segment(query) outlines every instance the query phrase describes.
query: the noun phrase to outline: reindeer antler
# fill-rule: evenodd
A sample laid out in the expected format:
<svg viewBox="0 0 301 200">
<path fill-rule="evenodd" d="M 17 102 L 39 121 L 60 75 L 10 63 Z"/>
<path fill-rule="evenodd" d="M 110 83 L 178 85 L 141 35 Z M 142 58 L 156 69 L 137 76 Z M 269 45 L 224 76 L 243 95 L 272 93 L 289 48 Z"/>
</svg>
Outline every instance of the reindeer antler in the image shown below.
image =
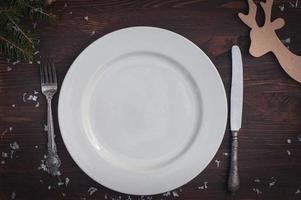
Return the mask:
<svg viewBox="0 0 301 200">
<path fill-rule="evenodd" d="M 248 0 L 249 10 L 247 16 L 246 14 L 240 13 L 238 15 L 241 20 L 248 26 L 251 28 L 255 28 L 259 26 L 258 25 L 256 21 L 256 17 L 257 7 L 255 3 L 254 4 L 253 0 Z"/>
<path fill-rule="evenodd" d="M 278 18 L 273 21 L 271 21 L 271 15 L 273 0 L 266 0 L 266 2 L 260 2 L 262 8 L 263 8 L 265 15 L 265 22 L 264 26 L 270 26 L 275 30 L 279 29 L 283 27 L 285 23 L 283 19 L 282 18 Z"/>
</svg>

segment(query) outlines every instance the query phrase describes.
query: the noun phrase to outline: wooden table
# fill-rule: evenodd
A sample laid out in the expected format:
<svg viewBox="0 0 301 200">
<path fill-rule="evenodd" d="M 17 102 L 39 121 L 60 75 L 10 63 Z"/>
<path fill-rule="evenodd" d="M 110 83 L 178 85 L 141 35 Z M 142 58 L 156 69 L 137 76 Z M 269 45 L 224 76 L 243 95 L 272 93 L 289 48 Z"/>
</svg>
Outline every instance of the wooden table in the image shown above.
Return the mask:
<svg viewBox="0 0 301 200">
<path fill-rule="evenodd" d="M 288 77 L 271 54 L 258 58 L 251 57 L 248 52 L 249 40 L 249 30 L 237 17 L 238 12 L 247 10 L 246 1 L 206 0 L 146 0 L 142 1 L 116 0 L 75 0 L 73 1 L 59 1 L 54 5 L 60 17 L 56 26 L 38 25 L 41 40 L 40 47 L 40 55 L 53 57 L 56 63 L 60 85 L 72 62 L 84 48 L 100 37 L 112 31 L 129 26 L 157 26 L 176 32 L 188 38 L 201 48 L 212 60 L 222 77 L 228 97 L 231 79 L 231 62 L 230 49 L 233 44 L 238 44 L 242 49 L 244 65 L 245 94 L 243 124 L 240 134 L 239 163 L 241 182 L 241 190 L 233 197 L 226 190 L 226 182 L 229 165 L 229 146 L 230 132 L 228 124 L 221 148 L 208 166 L 197 178 L 173 192 L 149 197 L 129 196 L 133 199 L 179 199 L 188 200 L 213 199 L 301 199 L 301 85 Z M 40 93 L 39 64 L 9 64 L 4 58 L 0 62 L 0 152 L 8 152 L 8 157 L 2 153 L 0 168 L 0 200 L 7 200 L 11 198 L 29 200 L 88 199 L 131 199 L 125 195 L 110 190 L 93 181 L 73 161 L 63 143 L 57 121 L 57 108 L 58 94 L 54 100 L 55 127 L 58 152 L 62 160 L 61 177 L 63 184 L 67 178 L 71 180 L 68 185 L 58 186 L 59 178 L 51 177 L 42 170 L 38 170 L 46 150 L 46 133 L 43 128 L 46 121 L 46 106 L 44 97 Z M 277 33 L 281 39 L 291 38 L 290 49 L 296 53 L 301 53 L 301 5 L 297 8 L 292 8 L 286 0 L 274 4 L 273 16 L 280 16 L 286 19 L 287 25 Z M 16 141 L 19 146 L 10 159 L 11 145 Z M 91 186 L 99 190 L 90 196 L 88 191 Z M 283 3 L 285 7 L 283 12 L 277 7 Z M 24 93 L 26 102 L 22 101 Z M 204 188 L 204 182 L 209 186 Z M 262 21 L 261 14 L 258 21 Z"/>
</svg>

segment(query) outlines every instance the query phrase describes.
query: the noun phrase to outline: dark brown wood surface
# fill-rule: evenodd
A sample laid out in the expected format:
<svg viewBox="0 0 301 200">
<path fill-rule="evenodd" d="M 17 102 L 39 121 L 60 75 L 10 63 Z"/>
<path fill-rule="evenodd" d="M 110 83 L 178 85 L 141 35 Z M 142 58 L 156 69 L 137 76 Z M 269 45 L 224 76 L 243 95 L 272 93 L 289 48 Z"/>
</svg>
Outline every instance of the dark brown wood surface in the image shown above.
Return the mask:
<svg viewBox="0 0 301 200">
<path fill-rule="evenodd" d="M 112 31 L 129 26 L 154 26 L 164 28 L 179 33 L 194 42 L 212 59 L 222 77 L 228 96 L 231 82 L 231 46 L 236 43 L 241 47 L 243 55 L 245 84 L 243 125 L 239 137 L 239 166 L 241 182 L 241 188 L 235 196 L 231 196 L 226 190 L 226 183 L 229 164 L 229 146 L 230 132 L 228 124 L 223 142 L 215 157 L 205 170 L 189 183 L 175 190 L 179 197 L 175 193 L 145 197 L 121 194 L 110 190 L 93 181 L 73 161 L 63 143 L 59 130 L 57 119 L 57 110 L 58 94 L 53 101 L 56 136 L 58 152 L 62 161 L 61 178 L 64 183 L 67 176 L 70 180 L 68 185 L 58 186 L 59 180 L 38 169 L 46 151 L 46 133 L 43 128 L 46 121 L 46 106 L 44 97 L 40 93 L 39 64 L 13 64 L 1 58 L 0 68 L 0 152 L 8 152 L 8 158 L 1 154 L 0 161 L 0 200 L 7 200 L 11 198 L 29 200 L 86 199 L 121 199 L 178 199 L 189 200 L 212 199 L 301 199 L 301 85 L 286 75 L 273 55 L 269 54 L 259 58 L 251 57 L 248 52 L 249 40 L 249 29 L 236 17 L 239 11 L 247 12 L 247 3 L 243 1 L 209 0 L 97 0 L 75 0 L 73 1 L 57 1 L 54 8 L 60 16 L 57 24 L 53 26 L 38 24 L 37 28 L 40 34 L 40 55 L 54 58 L 56 64 L 60 85 L 72 62 L 84 48 L 100 37 Z M 295 53 L 301 54 L 301 2 L 296 9 L 289 2 L 295 4 L 295 0 L 275 1 L 272 17 L 281 16 L 287 21 L 286 26 L 277 32 L 280 39 L 290 38 L 289 48 Z M 37 101 L 23 101 L 23 93 L 33 94 L 35 90 L 39 92 Z M 20 146 L 10 159 L 11 144 L 16 141 Z M 88 190 L 92 186 L 99 190 L 90 196 Z M 258 14 L 258 20 L 262 22 L 262 15 Z M 207 181 L 208 188 L 201 189 Z M 282 5 L 286 8 L 282 11 L 278 8 Z M 215 160 L 221 161 L 219 168 Z M 83 19 L 88 15 L 88 20 Z M 34 106 L 39 102 L 39 107 Z"/>
</svg>

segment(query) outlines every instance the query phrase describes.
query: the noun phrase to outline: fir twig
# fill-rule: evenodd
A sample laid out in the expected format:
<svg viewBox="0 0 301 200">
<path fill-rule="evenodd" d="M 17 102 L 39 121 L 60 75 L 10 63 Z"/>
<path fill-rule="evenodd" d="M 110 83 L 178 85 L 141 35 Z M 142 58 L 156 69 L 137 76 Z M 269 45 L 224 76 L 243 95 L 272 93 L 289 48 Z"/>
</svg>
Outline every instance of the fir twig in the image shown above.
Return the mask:
<svg viewBox="0 0 301 200">
<path fill-rule="evenodd" d="M 56 16 L 51 13 L 46 11 L 46 7 L 44 0 L 0 0 L 0 28 L 1 26 L 0 35 L 0 56 L 6 56 L 18 60 L 24 61 L 28 61 L 33 59 L 33 55 L 35 51 L 37 43 L 37 37 L 35 33 L 34 28 L 30 25 L 37 20 L 44 20 L 51 23 L 56 20 Z"/>
</svg>

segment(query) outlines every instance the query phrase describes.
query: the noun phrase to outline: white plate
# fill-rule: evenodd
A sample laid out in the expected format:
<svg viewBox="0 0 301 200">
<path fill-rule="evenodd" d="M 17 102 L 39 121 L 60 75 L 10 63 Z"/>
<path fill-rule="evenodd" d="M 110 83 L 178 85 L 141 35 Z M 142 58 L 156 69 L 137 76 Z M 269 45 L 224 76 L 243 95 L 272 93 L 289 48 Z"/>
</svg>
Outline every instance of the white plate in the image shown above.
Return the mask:
<svg viewBox="0 0 301 200">
<path fill-rule="evenodd" d="M 158 28 L 150 27 L 133 27 L 119 30 L 103 36 L 85 49 L 73 63 L 66 76 L 60 93 L 58 113 L 61 133 L 66 146 L 72 157 L 82 170 L 99 183 L 114 190 L 125 193 L 141 195 L 147 195 L 160 193 L 174 189 L 186 183 L 198 175 L 210 162 L 220 146 L 225 130 L 227 115 L 227 105 L 225 91 L 220 77 L 216 69 L 208 57 L 195 45 L 185 38 L 173 32 Z"/>
</svg>

